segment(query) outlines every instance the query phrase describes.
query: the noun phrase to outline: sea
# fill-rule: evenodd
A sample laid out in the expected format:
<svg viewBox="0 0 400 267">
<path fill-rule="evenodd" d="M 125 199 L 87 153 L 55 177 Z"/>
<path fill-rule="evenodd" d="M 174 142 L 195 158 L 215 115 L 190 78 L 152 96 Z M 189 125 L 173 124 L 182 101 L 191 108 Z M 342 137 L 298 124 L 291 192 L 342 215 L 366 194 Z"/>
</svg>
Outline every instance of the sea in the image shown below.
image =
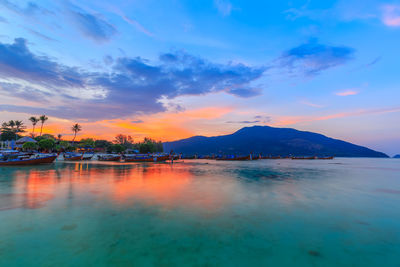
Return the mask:
<svg viewBox="0 0 400 267">
<path fill-rule="evenodd" d="M 400 266 L 400 159 L 356 158 L 336 158 L 332 160 L 307 160 L 273 159 L 246 161 L 187 160 L 175 163 L 107 163 L 94 161 L 82 162 L 56 162 L 50 165 L 18 167 L 0 167 L 0 266 L 247 266 Z"/>
</svg>

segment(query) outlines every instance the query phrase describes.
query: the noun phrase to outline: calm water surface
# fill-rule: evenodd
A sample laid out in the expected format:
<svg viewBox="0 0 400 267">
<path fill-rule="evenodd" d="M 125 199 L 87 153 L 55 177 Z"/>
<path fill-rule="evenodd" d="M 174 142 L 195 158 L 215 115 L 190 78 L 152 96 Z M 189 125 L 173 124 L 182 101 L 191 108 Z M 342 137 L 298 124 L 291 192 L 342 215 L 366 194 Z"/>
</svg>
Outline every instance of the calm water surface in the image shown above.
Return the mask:
<svg viewBox="0 0 400 267">
<path fill-rule="evenodd" d="M 33 167 L 0 167 L 0 266 L 260 266 L 400 266 L 400 160 L 390 159 L 337 159 L 322 161 L 264 160 L 246 162 L 188 161 L 176 164 L 126 164 L 90 162 L 86 163 L 68 163 L 58 162 L 52 165 Z"/>
</svg>

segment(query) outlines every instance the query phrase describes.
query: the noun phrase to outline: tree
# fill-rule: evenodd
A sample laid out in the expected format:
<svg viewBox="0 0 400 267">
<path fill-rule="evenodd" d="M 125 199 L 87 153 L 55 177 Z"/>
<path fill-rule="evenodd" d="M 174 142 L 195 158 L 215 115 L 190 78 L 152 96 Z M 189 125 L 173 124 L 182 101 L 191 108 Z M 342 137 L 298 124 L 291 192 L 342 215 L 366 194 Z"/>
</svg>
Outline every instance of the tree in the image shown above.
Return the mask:
<svg viewBox="0 0 400 267">
<path fill-rule="evenodd" d="M 1 139 L 4 140 L 13 140 L 17 139 L 18 135 L 18 133 L 24 132 L 26 127 L 24 125 L 22 121 L 18 121 L 10 120 L 11 121 L 2 123 L 0 131 L 1 131 Z"/>
<path fill-rule="evenodd" d="M 94 145 L 95 148 L 107 149 L 106 148 L 111 146 L 112 144 L 112 143 L 106 140 L 95 140 Z"/>
<path fill-rule="evenodd" d="M 60 141 L 60 146 L 65 149 L 70 146 L 70 143 L 67 141 Z"/>
<path fill-rule="evenodd" d="M 24 150 L 28 150 L 28 151 L 37 149 L 37 144 L 33 142 L 27 142 L 23 144 L 22 147 Z"/>
<path fill-rule="evenodd" d="M 73 147 L 72 147 L 68 141 L 60 141 L 57 149 L 60 150 L 69 151 L 71 151 L 75 148 Z"/>
<path fill-rule="evenodd" d="M 34 139 L 37 141 L 39 141 L 45 139 L 49 139 L 54 140 L 56 139 L 54 135 L 48 134 L 43 134 L 43 135 L 35 137 Z"/>
<path fill-rule="evenodd" d="M 58 141 L 61 141 L 62 136 L 63 135 L 59 134 L 57 136 Z"/>
<path fill-rule="evenodd" d="M 95 144 L 95 141 L 91 138 L 87 138 L 85 139 L 81 139 L 80 142 L 80 146 L 83 147 L 89 147 L 93 148 Z"/>
<path fill-rule="evenodd" d="M 45 115 L 43 115 L 39 117 L 40 123 L 41 121 L 41 125 L 40 136 L 42 135 L 43 124 L 46 123 L 44 122 L 48 120 L 48 117 Z"/>
<path fill-rule="evenodd" d="M 116 144 L 120 144 L 120 145 L 124 146 L 125 149 L 129 149 L 133 147 L 133 144 L 134 142 L 132 137 L 128 135 L 118 134 L 115 138 L 113 142 Z"/>
<path fill-rule="evenodd" d="M 123 147 L 121 144 L 115 144 L 113 145 L 112 146 L 112 151 L 117 153 L 121 153 L 121 152 L 125 151 L 124 145 Z"/>
<path fill-rule="evenodd" d="M 14 140 L 16 139 L 16 135 L 15 133 L 9 125 L 9 123 L 5 122 L 3 123 L 2 123 L 0 131 L 1 131 L 1 140 L 4 141 L 10 140 Z"/>
<path fill-rule="evenodd" d="M 77 123 L 73 125 L 72 128 L 71 128 L 74 133 L 74 137 L 72 141 L 73 143 L 76 137 L 76 134 L 82 130 L 82 127 Z"/>
<path fill-rule="evenodd" d="M 1 134 L 1 141 L 6 141 L 13 140 L 17 139 L 18 136 L 13 132 L 9 131 L 3 131 L 2 129 Z"/>
<path fill-rule="evenodd" d="M 15 133 L 20 133 L 25 132 L 26 127 L 22 121 L 18 120 L 17 120 L 13 123 L 15 123 Z"/>
<path fill-rule="evenodd" d="M 41 136 L 45 139 L 49 139 L 56 140 L 56 137 L 54 135 L 50 134 L 44 134 Z"/>
<path fill-rule="evenodd" d="M 55 143 L 54 140 L 50 139 L 43 139 L 38 142 L 38 144 L 39 148 L 45 150 L 49 150 L 54 148 L 55 147 Z"/>
<path fill-rule="evenodd" d="M 39 118 L 33 116 L 28 119 L 31 121 L 33 129 L 32 127 L 32 137 L 34 136 L 35 128 L 36 124 L 39 122 Z"/>
<path fill-rule="evenodd" d="M 150 138 L 145 137 L 142 143 L 139 143 L 139 151 L 142 153 L 148 153 L 161 152 L 163 151 L 163 147 L 162 142 L 158 142 Z"/>
</svg>

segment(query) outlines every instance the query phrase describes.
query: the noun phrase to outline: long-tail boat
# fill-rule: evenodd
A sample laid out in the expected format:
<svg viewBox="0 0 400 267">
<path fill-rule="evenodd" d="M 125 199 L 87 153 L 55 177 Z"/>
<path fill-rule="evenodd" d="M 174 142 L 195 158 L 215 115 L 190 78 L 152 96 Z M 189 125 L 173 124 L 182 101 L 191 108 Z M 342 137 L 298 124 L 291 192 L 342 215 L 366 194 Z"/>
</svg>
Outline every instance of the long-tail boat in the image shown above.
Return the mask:
<svg viewBox="0 0 400 267">
<path fill-rule="evenodd" d="M 99 161 L 120 161 L 121 157 L 120 155 L 99 155 L 98 158 Z"/>
<path fill-rule="evenodd" d="M 18 157 L 12 157 L 1 160 L 0 161 L 0 166 L 12 166 L 29 165 L 33 165 L 51 163 L 57 158 L 57 155 L 37 155 L 39 156 L 27 158 L 23 157 L 22 158 Z"/>
<path fill-rule="evenodd" d="M 139 156 L 125 156 L 124 159 L 125 162 L 160 162 L 165 161 L 169 159 L 169 157 L 168 155 L 164 156 L 150 155 Z"/>
<path fill-rule="evenodd" d="M 317 157 L 313 156 L 311 157 L 292 157 L 293 160 L 310 160 L 317 159 Z"/>
<path fill-rule="evenodd" d="M 84 154 L 67 153 L 63 153 L 65 154 L 63 156 L 65 161 L 78 161 L 82 160 Z"/>
<path fill-rule="evenodd" d="M 330 157 L 319 157 L 316 159 L 323 160 L 330 160 L 335 158 L 332 156 L 328 156 Z"/>
</svg>

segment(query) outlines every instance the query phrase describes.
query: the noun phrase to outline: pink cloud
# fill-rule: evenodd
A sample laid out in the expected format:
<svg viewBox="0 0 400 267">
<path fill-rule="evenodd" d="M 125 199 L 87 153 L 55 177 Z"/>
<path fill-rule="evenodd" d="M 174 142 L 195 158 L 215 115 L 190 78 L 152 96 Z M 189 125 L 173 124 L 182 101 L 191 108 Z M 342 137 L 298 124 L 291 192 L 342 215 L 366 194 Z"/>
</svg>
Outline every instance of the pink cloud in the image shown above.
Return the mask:
<svg viewBox="0 0 400 267">
<path fill-rule="evenodd" d="M 276 122 L 270 125 L 279 126 L 293 125 L 301 123 L 310 123 L 316 121 L 322 121 L 326 120 L 343 118 L 359 116 L 379 114 L 384 114 L 389 113 L 400 112 L 400 107 L 391 107 L 391 108 L 365 109 L 351 111 L 331 114 L 319 116 L 283 116 L 279 118 Z"/>
<path fill-rule="evenodd" d="M 324 106 L 319 104 L 313 103 L 306 100 L 301 101 L 300 103 L 311 107 L 318 108 L 323 108 Z"/>
<path fill-rule="evenodd" d="M 395 27 L 399 27 L 400 25 L 400 5 L 387 5 L 383 6 L 383 17 L 382 19 L 384 24 L 388 26 Z"/>
<path fill-rule="evenodd" d="M 359 91 L 351 89 L 352 90 L 347 90 L 335 93 L 338 96 L 347 96 L 356 95 L 360 92 Z"/>
</svg>

